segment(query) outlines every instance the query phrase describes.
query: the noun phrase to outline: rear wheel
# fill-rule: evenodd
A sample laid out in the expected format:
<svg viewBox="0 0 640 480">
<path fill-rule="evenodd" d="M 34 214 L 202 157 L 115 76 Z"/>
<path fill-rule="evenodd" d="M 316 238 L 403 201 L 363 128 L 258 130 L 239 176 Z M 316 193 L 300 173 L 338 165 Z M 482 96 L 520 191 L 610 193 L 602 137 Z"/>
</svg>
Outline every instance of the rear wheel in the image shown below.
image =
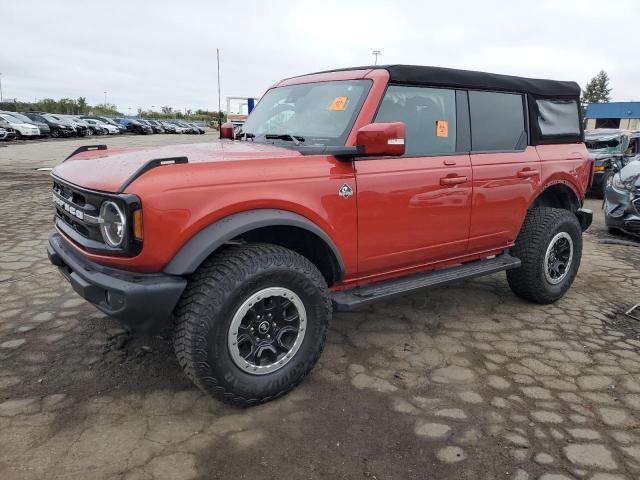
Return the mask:
<svg viewBox="0 0 640 480">
<path fill-rule="evenodd" d="M 211 257 L 194 273 L 175 311 L 174 347 L 179 362 L 187 375 L 199 388 L 227 403 L 238 406 L 246 406 L 265 402 L 281 396 L 299 384 L 314 366 L 323 348 L 331 313 L 331 305 L 326 284 L 318 269 L 301 255 L 279 246 L 267 244 L 249 244 L 230 247 Z"/>
<path fill-rule="evenodd" d="M 517 239 L 512 253 L 523 262 L 520 268 L 507 270 L 507 277 L 510 288 L 520 297 L 537 303 L 546 304 L 554 302 L 563 296 L 575 279 L 581 259 L 582 245 L 582 232 L 577 218 L 572 212 L 561 209 L 542 207 L 529 210 Z"/>
</svg>

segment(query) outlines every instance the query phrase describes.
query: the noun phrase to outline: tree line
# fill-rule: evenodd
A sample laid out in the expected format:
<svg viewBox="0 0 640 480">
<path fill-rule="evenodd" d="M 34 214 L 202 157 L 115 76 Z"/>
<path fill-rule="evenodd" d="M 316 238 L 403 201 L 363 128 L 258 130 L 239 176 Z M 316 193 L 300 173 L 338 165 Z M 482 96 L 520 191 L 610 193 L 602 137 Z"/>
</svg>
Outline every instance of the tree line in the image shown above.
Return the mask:
<svg viewBox="0 0 640 480">
<path fill-rule="evenodd" d="M 46 98 L 32 102 L 26 102 L 17 100 L 0 102 L 0 110 L 20 112 L 42 112 L 73 115 L 101 115 L 111 117 L 121 117 L 126 116 L 113 104 L 108 104 L 89 105 L 83 96 L 76 99 L 64 98 L 58 100 L 50 98 Z M 181 111 L 169 106 L 163 106 L 160 111 L 144 110 L 139 108 L 136 113 L 138 117 L 164 119 L 185 119 L 210 122 L 208 121 L 217 120 L 222 116 L 224 122 L 227 116 L 222 112 L 210 111 L 201 109 Z"/>
</svg>

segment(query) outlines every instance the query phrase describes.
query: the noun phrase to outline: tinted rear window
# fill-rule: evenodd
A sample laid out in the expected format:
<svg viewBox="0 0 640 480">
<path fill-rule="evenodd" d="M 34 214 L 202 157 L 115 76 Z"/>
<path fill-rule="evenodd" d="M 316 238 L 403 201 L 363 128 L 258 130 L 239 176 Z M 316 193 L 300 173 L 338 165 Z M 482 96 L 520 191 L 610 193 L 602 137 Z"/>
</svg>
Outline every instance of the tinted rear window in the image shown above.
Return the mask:
<svg viewBox="0 0 640 480">
<path fill-rule="evenodd" d="M 542 138 L 555 137 L 569 135 L 580 135 L 580 123 L 577 103 L 575 100 L 553 99 L 540 99 L 536 101 L 538 113 L 538 122 Z"/>
<path fill-rule="evenodd" d="M 522 95 L 516 94 L 478 91 L 469 91 L 469 99 L 472 141 L 472 151 L 503 151 L 516 150 L 525 148 L 527 143 L 523 101 Z"/>
</svg>

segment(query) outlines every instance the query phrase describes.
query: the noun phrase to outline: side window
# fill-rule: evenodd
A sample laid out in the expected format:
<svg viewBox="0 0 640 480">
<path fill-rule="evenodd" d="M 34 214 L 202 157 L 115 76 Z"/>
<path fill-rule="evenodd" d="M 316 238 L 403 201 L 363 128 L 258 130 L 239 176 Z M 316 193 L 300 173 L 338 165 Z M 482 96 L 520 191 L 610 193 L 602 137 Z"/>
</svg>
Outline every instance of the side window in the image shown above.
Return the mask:
<svg viewBox="0 0 640 480">
<path fill-rule="evenodd" d="M 406 135 L 405 156 L 416 156 L 455 152 L 456 146 L 456 107 L 454 90 L 390 85 L 387 90 L 381 103 L 375 122 L 401 122 L 405 123 Z"/>
<path fill-rule="evenodd" d="M 527 138 L 522 95 L 517 94 L 477 91 L 469 91 L 469 102 L 471 126 L 472 151 L 503 151 L 524 149 L 527 144 Z"/>
</svg>

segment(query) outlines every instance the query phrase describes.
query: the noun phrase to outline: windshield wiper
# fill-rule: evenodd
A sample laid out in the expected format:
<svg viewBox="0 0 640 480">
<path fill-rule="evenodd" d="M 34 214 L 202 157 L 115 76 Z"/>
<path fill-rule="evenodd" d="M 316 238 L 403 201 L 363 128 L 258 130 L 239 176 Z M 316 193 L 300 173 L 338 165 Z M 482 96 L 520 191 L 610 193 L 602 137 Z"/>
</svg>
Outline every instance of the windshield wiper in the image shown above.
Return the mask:
<svg viewBox="0 0 640 480">
<path fill-rule="evenodd" d="M 300 145 L 300 142 L 304 142 L 305 138 L 301 136 L 296 136 L 289 134 L 266 134 L 263 136 L 267 139 L 272 139 L 287 140 L 291 141 L 296 145 Z"/>
</svg>

